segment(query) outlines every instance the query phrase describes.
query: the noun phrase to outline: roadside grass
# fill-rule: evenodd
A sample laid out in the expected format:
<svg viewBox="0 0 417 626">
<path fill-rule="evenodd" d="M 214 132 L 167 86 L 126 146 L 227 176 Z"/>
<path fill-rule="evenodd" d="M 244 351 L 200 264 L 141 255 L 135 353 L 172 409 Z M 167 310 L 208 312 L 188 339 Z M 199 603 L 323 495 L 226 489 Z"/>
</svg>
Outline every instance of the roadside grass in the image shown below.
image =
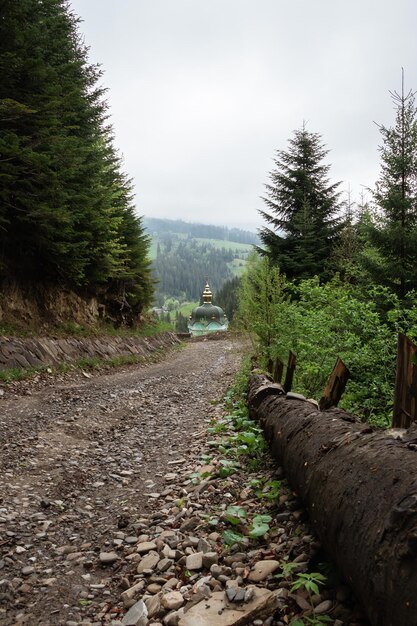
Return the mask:
<svg viewBox="0 0 417 626">
<path fill-rule="evenodd" d="M 33 368 L 12 368 L 0 371 L 0 382 L 1 382 L 7 385 L 13 382 L 24 380 L 31 378 L 43 372 L 46 372 L 48 368 L 46 367 Z"/>
<path fill-rule="evenodd" d="M 69 322 L 43 330 L 32 328 L 24 329 L 17 325 L 9 324 L 0 324 L 0 336 L 13 337 L 31 337 L 48 336 L 56 338 L 64 338 L 69 336 L 82 338 L 109 337 L 119 336 L 122 337 L 143 337 L 152 336 L 164 332 L 172 332 L 173 329 L 171 324 L 157 320 L 148 320 L 140 326 L 136 328 L 120 327 L 116 328 L 110 324 L 101 324 L 94 326 L 87 326 L 73 322 Z"/>
<path fill-rule="evenodd" d="M 27 337 L 33 336 L 37 334 L 35 329 L 29 328 L 24 328 L 17 324 L 8 323 L 0 323 L 0 336 L 4 336 Z"/>
</svg>

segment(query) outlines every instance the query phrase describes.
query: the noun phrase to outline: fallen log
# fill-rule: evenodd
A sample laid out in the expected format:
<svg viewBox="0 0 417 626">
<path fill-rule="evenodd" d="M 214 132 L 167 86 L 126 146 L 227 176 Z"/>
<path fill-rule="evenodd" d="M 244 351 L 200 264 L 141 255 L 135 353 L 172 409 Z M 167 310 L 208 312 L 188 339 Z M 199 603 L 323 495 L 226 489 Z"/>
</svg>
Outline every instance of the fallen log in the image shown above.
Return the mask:
<svg viewBox="0 0 417 626">
<path fill-rule="evenodd" d="M 310 516 L 311 523 L 326 550 L 354 590 L 374 626 L 417 626 L 417 426 L 404 430 L 376 432 L 353 416 L 337 408 L 321 411 L 313 403 L 277 394 L 277 386 L 273 385 L 270 394 L 265 390 L 270 383 L 266 376 L 254 375 L 250 378 L 248 401 L 250 415 L 261 423 L 274 455 L 283 467 L 290 483 L 303 500 Z"/>
</svg>

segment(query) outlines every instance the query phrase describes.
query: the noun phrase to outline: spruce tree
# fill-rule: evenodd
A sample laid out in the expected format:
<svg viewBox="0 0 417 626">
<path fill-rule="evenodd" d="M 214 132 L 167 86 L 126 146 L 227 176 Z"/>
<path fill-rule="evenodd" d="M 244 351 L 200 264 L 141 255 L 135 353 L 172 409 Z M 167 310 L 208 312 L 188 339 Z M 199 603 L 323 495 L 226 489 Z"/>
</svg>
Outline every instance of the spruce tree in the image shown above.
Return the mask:
<svg viewBox="0 0 417 626">
<path fill-rule="evenodd" d="M 241 285 L 241 281 L 239 277 L 235 276 L 233 278 L 226 280 L 220 289 L 216 293 L 214 299 L 214 303 L 223 309 L 229 320 L 231 322 L 238 307 L 238 291 Z"/>
<path fill-rule="evenodd" d="M 9 265 L 25 274 L 59 277 L 80 284 L 84 281 L 86 269 L 98 238 L 94 231 L 99 229 L 96 211 L 97 199 L 92 184 L 92 172 L 97 173 L 99 158 L 92 143 L 97 139 L 98 119 L 103 112 L 98 93 L 91 88 L 98 77 L 97 70 L 86 68 L 85 51 L 79 44 L 75 29 L 76 21 L 67 11 L 63 3 L 56 0 L 23 0 L 19 2 L 5 0 L 2 5 L 2 18 L 0 22 L 0 100 L 9 115 L 2 117 L 0 138 L 1 172 L 6 183 L 2 188 L 3 220 L 8 226 L 2 244 Z"/>
<path fill-rule="evenodd" d="M 414 92 L 410 91 L 405 95 L 403 80 L 401 94 L 390 92 L 396 111 L 395 125 L 391 127 L 379 126 L 383 141 L 380 147 L 381 161 L 381 172 L 374 195 L 374 199 L 377 211 L 369 228 L 370 240 L 378 254 L 365 258 L 365 266 L 376 282 L 383 284 L 393 290 L 400 298 L 404 298 L 407 292 L 417 288 L 417 163 L 417 115 Z"/>
<path fill-rule="evenodd" d="M 147 256 L 149 241 L 134 210 L 131 182 L 122 172 L 120 159 L 115 149 L 104 96 L 105 90 L 98 84 L 101 70 L 88 62 L 87 50 L 78 32 L 78 20 L 71 12 L 66 0 L 3 0 L 0 6 L 0 192 L 0 272 L 37 281 L 56 282 L 71 287 L 80 287 L 115 299 L 116 306 L 131 306 L 137 312 L 151 301 L 152 287 Z"/>
<path fill-rule="evenodd" d="M 182 313 L 177 311 L 176 313 L 175 320 L 175 331 L 178 333 L 187 333 L 188 331 L 188 322 L 187 317 L 182 314 Z"/>
<path fill-rule="evenodd" d="M 317 275 L 322 276 L 333 245 L 341 228 L 339 193 L 337 189 L 340 183 L 329 184 L 328 174 L 330 167 L 322 162 L 328 153 L 323 144 L 319 134 L 308 132 L 304 124 L 289 141 L 289 149 L 278 151 L 274 161 L 276 168 L 270 174 L 270 183 L 266 185 L 266 195 L 263 199 L 270 212 L 260 211 L 261 215 L 273 228 L 263 227 L 260 231 L 260 238 L 264 246 L 261 250 L 290 279 Z"/>
</svg>

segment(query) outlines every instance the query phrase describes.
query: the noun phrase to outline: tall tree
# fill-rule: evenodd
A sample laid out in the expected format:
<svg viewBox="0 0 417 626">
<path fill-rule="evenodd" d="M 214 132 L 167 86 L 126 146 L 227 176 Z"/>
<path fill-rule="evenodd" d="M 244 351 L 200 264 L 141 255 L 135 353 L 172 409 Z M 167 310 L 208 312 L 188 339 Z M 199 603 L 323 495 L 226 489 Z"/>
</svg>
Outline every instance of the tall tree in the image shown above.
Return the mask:
<svg viewBox="0 0 417 626">
<path fill-rule="evenodd" d="M 359 268 L 359 257 L 363 249 L 364 243 L 361 236 L 361 227 L 364 211 L 364 206 L 358 207 L 357 215 L 355 220 L 355 205 L 352 200 L 350 184 L 346 192 L 347 198 L 345 204 L 345 209 L 343 215 L 343 227 L 339 235 L 337 243 L 333 247 L 331 254 L 330 261 L 331 266 L 335 273 L 338 273 L 343 282 L 354 283 L 358 282 Z"/>
<path fill-rule="evenodd" d="M 226 280 L 220 289 L 216 293 L 214 299 L 214 303 L 222 308 L 226 314 L 230 322 L 231 322 L 238 307 L 238 289 L 240 288 L 241 282 L 239 276 L 232 277 L 234 278 Z"/>
<path fill-rule="evenodd" d="M 391 127 L 379 126 L 383 141 L 380 147 L 381 163 L 381 172 L 374 195 L 377 212 L 369 228 L 370 238 L 378 253 L 372 258 L 366 259 L 366 266 L 376 281 L 389 287 L 402 299 L 410 289 L 417 289 L 417 164 L 417 113 L 415 101 L 415 94 L 411 91 L 405 94 L 403 74 L 401 93 L 390 92 L 396 111 L 395 125 Z"/>
<path fill-rule="evenodd" d="M 273 228 L 263 227 L 260 232 L 260 237 L 264 247 L 262 251 L 291 279 L 324 274 L 326 263 L 341 227 L 342 219 L 338 216 L 341 206 L 337 189 L 340 183 L 330 184 L 328 177 L 330 165 L 322 163 L 329 151 L 324 147 L 320 134 L 308 132 L 304 124 L 289 141 L 289 149 L 278 151 L 274 161 L 276 168 L 270 174 L 270 183 L 266 185 L 266 196 L 262 198 L 271 212 L 260 211 L 261 215 Z"/>
<path fill-rule="evenodd" d="M 134 214 L 131 183 L 121 171 L 121 163 L 114 146 L 103 89 L 98 84 L 101 70 L 88 62 L 87 50 L 78 32 L 78 20 L 72 13 L 66 0 L 2 0 L 0 7 L 0 175 L 0 271 L 5 275 L 24 276 L 36 281 L 53 281 L 69 286 L 115 294 L 125 293 L 133 301 L 137 310 L 149 302 L 152 289 L 147 258 L 148 242 L 139 219 Z"/>
</svg>

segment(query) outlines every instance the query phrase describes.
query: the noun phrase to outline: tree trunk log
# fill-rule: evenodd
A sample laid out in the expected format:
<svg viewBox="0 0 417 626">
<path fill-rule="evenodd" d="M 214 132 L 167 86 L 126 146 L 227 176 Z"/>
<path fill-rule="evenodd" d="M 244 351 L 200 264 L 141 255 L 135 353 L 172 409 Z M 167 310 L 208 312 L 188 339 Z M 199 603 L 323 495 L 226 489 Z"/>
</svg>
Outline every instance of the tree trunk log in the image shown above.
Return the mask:
<svg viewBox="0 0 417 626">
<path fill-rule="evenodd" d="M 271 393 L 267 393 L 268 378 L 254 374 L 250 379 L 249 400 L 250 415 L 261 423 L 274 455 L 283 467 L 290 483 L 303 500 L 310 516 L 311 523 L 322 543 L 356 593 L 374 626 L 417 626 L 417 425 L 407 430 L 376 432 L 353 416 L 339 409 L 333 408 L 322 412 L 311 402 L 288 398 L 279 394 L 276 384 Z"/>
</svg>

